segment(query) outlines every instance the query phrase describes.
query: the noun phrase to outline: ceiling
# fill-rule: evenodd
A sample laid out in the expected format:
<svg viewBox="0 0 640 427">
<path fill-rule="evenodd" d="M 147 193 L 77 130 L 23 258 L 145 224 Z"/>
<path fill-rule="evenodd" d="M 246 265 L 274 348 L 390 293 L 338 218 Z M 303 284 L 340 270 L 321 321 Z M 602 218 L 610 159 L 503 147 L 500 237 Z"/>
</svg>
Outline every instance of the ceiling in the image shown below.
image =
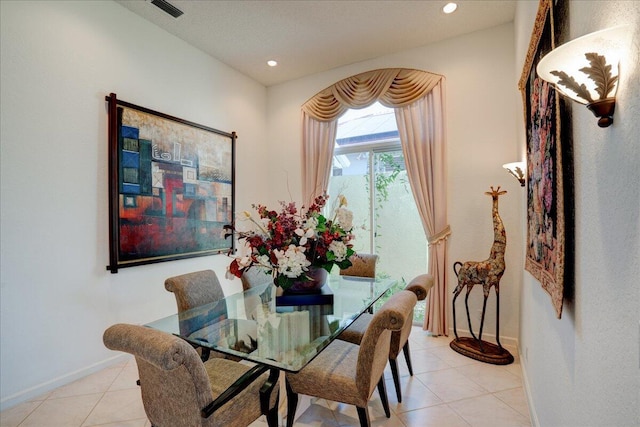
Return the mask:
<svg viewBox="0 0 640 427">
<path fill-rule="evenodd" d="M 279 1 L 169 0 L 171 4 L 185 13 L 176 19 L 146 0 L 114 0 L 133 12 L 233 68 L 266 86 L 273 85 L 353 63 L 420 46 L 513 21 L 516 1 L 508 0 L 489 1 L 471 0 L 458 0 L 458 11 L 446 16 L 441 10 L 446 1 L 433 0 L 411 1 L 398 0 L 388 1 L 366 0 L 362 1 L 298 0 Z M 265 62 L 273 58 L 280 64 L 276 67 L 269 67 Z"/>
</svg>

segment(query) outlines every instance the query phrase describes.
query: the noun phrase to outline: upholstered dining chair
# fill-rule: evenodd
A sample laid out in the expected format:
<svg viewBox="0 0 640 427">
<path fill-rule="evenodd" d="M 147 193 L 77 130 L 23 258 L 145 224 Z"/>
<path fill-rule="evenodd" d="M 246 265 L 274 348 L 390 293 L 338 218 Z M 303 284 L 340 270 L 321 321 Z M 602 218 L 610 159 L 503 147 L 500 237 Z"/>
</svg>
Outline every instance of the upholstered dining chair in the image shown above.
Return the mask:
<svg viewBox="0 0 640 427">
<path fill-rule="evenodd" d="M 278 392 L 270 393 L 278 385 L 266 383 L 268 376 L 265 368 L 255 367 L 220 358 L 213 358 L 206 362 L 202 361 L 194 349 L 186 341 L 167 333 L 137 325 L 117 324 L 110 327 L 104 332 L 103 341 L 107 348 L 133 354 L 138 367 L 143 405 L 147 416 L 152 425 L 156 427 L 230 426 L 246 427 L 265 413 L 270 427 L 277 426 Z M 261 407 L 260 395 L 262 387 L 268 398 L 264 399 L 265 408 Z"/>
<path fill-rule="evenodd" d="M 195 307 L 213 302 L 224 298 L 224 293 L 216 273 L 212 270 L 202 270 L 168 278 L 165 281 L 165 289 L 175 294 L 178 312 L 181 312 Z"/>
<path fill-rule="evenodd" d="M 389 354 L 389 361 L 396 391 L 397 402 L 401 402 L 402 398 L 397 359 L 402 349 L 408 369 L 410 375 L 413 376 L 413 372 L 410 355 L 409 344 L 409 337 L 412 327 L 413 312 L 414 308 L 412 307 L 409 317 L 409 321 L 405 323 L 402 329 L 392 332 L 390 349 Z M 368 313 L 364 313 L 344 331 L 339 335 L 338 339 L 357 344 L 361 342 L 373 316 Z M 416 296 L 418 301 L 424 300 L 434 283 L 433 276 L 428 274 L 423 274 L 416 277 L 406 285 L 405 290 L 413 292 Z"/>
<path fill-rule="evenodd" d="M 376 272 L 376 266 L 379 256 L 374 254 L 359 253 L 352 255 L 349 259 L 353 265 L 340 271 L 340 275 L 349 276 L 354 276 L 375 278 Z"/>
<path fill-rule="evenodd" d="M 198 306 L 215 302 L 224 298 L 224 293 L 216 273 L 212 270 L 204 270 L 188 273 L 168 278 L 164 282 L 165 289 L 174 294 L 177 304 L 178 314 Z M 222 354 L 217 352 L 210 352 L 207 348 L 202 348 L 198 350 L 203 360 L 207 360 L 210 356 L 221 357 L 226 357 Z M 221 308 L 224 312 L 219 314 L 225 317 L 226 311 L 223 306 Z"/>
<path fill-rule="evenodd" d="M 244 291 L 260 285 L 268 283 L 273 281 L 273 278 L 270 274 L 266 273 L 264 269 L 257 267 L 253 267 L 242 273 L 241 279 L 242 285 Z"/>
<path fill-rule="evenodd" d="M 408 315 L 417 301 L 414 293 L 403 290 L 391 296 L 373 316 L 359 346 L 350 342 L 335 340 L 322 351 L 298 373 L 285 373 L 288 404 L 287 427 L 293 426 L 299 393 L 309 395 L 356 406 L 360 423 L 364 427 L 370 426 L 368 402 L 374 390 L 377 386 L 387 418 L 391 417 L 390 413 L 383 374 L 388 358 L 392 330 L 399 330 L 406 322 L 410 322 Z"/>
</svg>

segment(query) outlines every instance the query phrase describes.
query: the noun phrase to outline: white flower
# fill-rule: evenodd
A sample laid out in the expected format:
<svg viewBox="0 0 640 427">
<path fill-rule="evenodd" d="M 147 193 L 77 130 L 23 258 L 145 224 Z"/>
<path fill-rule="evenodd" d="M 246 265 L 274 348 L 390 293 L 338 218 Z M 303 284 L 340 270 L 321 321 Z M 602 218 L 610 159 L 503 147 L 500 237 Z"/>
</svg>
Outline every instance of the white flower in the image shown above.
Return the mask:
<svg viewBox="0 0 640 427">
<path fill-rule="evenodd" d="M 315 217 L 309 217 L 305 222 L 305 227 L 309 229 L 311 229 L 315 232 L 316 229 L 318 224 L 318 219 Z"/>
<path fill-rule="evenodd" d="M 250 256 L 245 256 L 238 259 L 238 265 L 241 269 L 247 267 L 248 267 L 252 264 Z"/>
<path fill-rule="evenodd" d="M 240 240 L 238 250 L 239 254 L 236 258 L 238 263 L 239 268 L 242 269 L 251 265 L 251 257 L 253 249 L 249 243 L 245 240 Z"/>
<path fill-rule="evenodd" d="M 257 257 L 256 258 L 256 263 L 261 266 L 266 267 L 270 269 L 272 268 L 270 261 L 270 259 L 268 255 L 261 255 Z"/>
<path fill-rule="evenodd" d="M 311 263 L 306 258 L 304 252 L 305 248 L 292 245 L 290 245 L 286 251 L 278 250 L 274 250 L 274 253 L 277 259 L 278 263 L 277 269 L 279 273 L 291 278 L 297 278 L 305 271 Z"/>
<path fill-rule="evenodd" d="M 237 242 L 239 243 L 237 250 L 240 257 L 246 256 L 251 254 L 253 249 L 252 247 L 246 239 L 241 239 Z"/>
<path fill-rule="evenodd" d="M 330 244 L 328 248 L 328 250 L 334 254 L 337 262 L 339 262 L 343 261 L 346 257 L 347 250 L 347 246 L 341 241 L 334 240 Z"/>
<path fill-rule="evenodd" d="M 353 214 L 350 210 L 341 207 L 337 209 L 336 214 L 336 222 L 346 231 L 350 231 L 353 227 Z"/>
<path fill-rule="evenodd" d="M 294 231 L 296 235 L 297 235 L 301 238 L 299 243 L 301 246 L 306 244 L 308 239 L 315 236 L 315 230 L 313 229 L 308 229 L 305 231 L 301 228 L 299 228 Z"/>
<path fill-rule="evenodd" d="M 238 252 L 238 256 L 234 257 L 237 262 L 239 269 L 243 269 L 252 265 L 252 261 L 251 257 L 253 249 L 245 239 L 239 240 Z M 232 280 L 236 276 L 231 272 L 228 266 L 225 275 L 226 279 Z"/>
</svg>

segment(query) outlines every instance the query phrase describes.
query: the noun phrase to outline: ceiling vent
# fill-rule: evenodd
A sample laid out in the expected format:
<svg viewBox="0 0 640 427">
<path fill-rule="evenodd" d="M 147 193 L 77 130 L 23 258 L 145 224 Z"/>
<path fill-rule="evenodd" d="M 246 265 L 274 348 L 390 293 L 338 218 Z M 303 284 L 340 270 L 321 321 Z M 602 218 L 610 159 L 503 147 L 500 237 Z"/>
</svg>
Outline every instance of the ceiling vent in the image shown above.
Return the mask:
<svg viewBox="0 0 640 427">
<path fill-rule="evenodd" d="M 168 2 L 164 0 L 152 0 L 151 3 L 170 15 L 175 18 L 177 18 L 182 15 L 183 15 L 183 12 Z"/>
</svg>

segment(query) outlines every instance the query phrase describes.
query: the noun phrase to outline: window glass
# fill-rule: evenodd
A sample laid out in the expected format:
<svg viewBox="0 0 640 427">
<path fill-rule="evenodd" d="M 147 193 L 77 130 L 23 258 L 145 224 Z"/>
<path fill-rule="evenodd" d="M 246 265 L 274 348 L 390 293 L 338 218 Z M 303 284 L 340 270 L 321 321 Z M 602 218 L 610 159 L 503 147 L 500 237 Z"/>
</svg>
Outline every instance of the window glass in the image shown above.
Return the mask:
<svg viewBox="0 0 640 427">
<path fill-rule="evenodd" d="M 340 194 L 344 194 L 354 215 L 355 252 L 376 253 L 380 256 L 377 268 L 377 276 L 400 279 L 400 287 L 417 275 L 425 273 L 427 268 L 427 242 L 409 184 L 393 110 L 376 103 L 364 109 L 348 110 L 339 120 L 329 190 L 332 202 Z M 421 322 L 424 317 L 424 301 L 415 308 L 415 320 Z"/>
</svg>

